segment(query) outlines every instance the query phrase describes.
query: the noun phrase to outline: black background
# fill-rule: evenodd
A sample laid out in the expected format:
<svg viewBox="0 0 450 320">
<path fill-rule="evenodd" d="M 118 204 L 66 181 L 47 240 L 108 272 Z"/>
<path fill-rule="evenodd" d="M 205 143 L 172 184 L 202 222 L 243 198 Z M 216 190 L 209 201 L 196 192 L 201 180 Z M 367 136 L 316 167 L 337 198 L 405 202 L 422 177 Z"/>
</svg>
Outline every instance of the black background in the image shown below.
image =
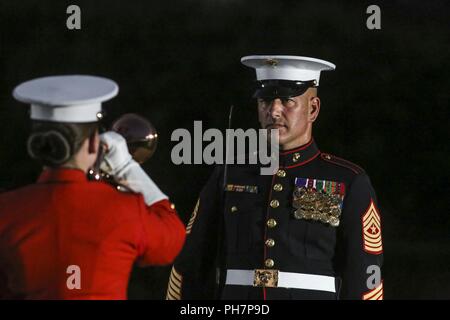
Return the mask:
<svg viewBox="0 0 450 320">
<path fill-rule="evenodd" d="M 250 99 L 254 71 L 239 64 L 241 56 L 252 54 L 287 54 L 311 56 L 331 61 L 337 65 L 337 71 L 322 73 L 320 94 L 323 108 L 314 129 L 314 136 L 321 150 L 349 159 L 366 169 L 377 192 L 383 216 L 385 299 L 413 298 L 417 299 L 450 298 L 449 146 L 448 124 L 449 50 L 448 1 L 248 1 L 230 0 L 136 1 L 0 1 L 0 189 L 9 189 L 33 182 L 41 169 L 26 155 L 25 142 L 29 129 L 28 108 L 12 99 L 11 92 L 18 83 L 37 77 L 60 74 L 91 74 L 112 78 L 120 84 L 119 96 L 105 104 L 109 123 L 125 112 L 136 112 L 148 118 L 157 128 L 160 137 L 157 154 L 143 167 L 171 198 L 186 223 L 199 192 L 213 168 L 205 165 L 172 165 L 170 151 L 176 143 L 170 141 L 171 132 L 177 128 L 193 129 L 193 120 L 203 120 L 203 128 L 226 128 L 229 104 L 236 105 L 233 127 L 257 127 L 255 102 Z M 165 294 L 169 267 L 134 269 L 129 288 L 129 297 L 133 299 L 162 299 Z M 82 29 L 70 31 L 66 28 L 66 7 L 74 3 L 81 7 Z M 366 9 L 371 3 L 381 7 L 381 30 L 368 30 Z"/>
</svg>

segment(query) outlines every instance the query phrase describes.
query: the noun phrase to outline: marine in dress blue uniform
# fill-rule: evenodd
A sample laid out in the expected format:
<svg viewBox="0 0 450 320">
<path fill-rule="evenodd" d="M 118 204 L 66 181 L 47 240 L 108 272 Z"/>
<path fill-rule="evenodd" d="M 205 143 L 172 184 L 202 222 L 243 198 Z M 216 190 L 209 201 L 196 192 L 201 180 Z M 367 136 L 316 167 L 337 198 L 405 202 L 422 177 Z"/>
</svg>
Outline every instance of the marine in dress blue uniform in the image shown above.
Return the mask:
<svg viewBox="0 0 450 320">
<path fill-rule="evenodd" d="M 381 232 L 381 218 L 374 189 L 366 172 L 356 164 L 320 150 L 312 137 L 301 145 L 281 150 L 279 157 L 279 168 L 270 176 L 260 174 L 261 165 L 228 165 L 226 181 L 224 181 L 224 166 L 217 166 L 202 191 L 187 227 L 187 240 L 173 267 L 167 292 L 168 299 L 320 299 L 350 299 L 379 300 L 383 298 L 383 284 L 380 271 L 383 259 Z M 280 113 L 289 113 L 289 100 L 306 94 L 318 86 L 321 71 L 335 69 L 332 63 L 314 58 L 291 56 L 249 56 L 241 59 L 244 64 L 256 69 L 258 84 L 255 95 L 262 109 L 266 103 L 274 119 L 271 127 L 282 128 L 287 122 L 272 109 L 279 108 Z"/>
</svg>

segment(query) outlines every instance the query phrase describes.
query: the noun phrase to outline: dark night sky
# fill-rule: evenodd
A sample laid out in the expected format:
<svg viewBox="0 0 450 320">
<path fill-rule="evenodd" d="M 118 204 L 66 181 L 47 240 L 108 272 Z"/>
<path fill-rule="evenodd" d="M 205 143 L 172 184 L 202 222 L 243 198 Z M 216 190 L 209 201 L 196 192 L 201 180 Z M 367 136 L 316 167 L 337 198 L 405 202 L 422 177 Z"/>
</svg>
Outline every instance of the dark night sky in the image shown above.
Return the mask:
<svg viewBox="0 0 450 320">
<path fill-rule="evenodd" d="M 40 76 L 71 73 L 100 75 L 114 79 L 120 86 L 120 96 L 105 104 L 109 123 L 125 112 L 136 112 L 148 118 L 157 127 L 160 137 L 157 153 L 145 166 L 146 170 L 175 203 L 181 216 L 187 220 L 200 190 L 213 168 L 205 165 L 172 165 L 169 152 L 176 143 L 170 141 L 171 132 L 177 128 L 193 129 L 193 120 L 203 120 L 203 128 L 225 128 L 230 102 L 236 105 L 233 127 L 257 127 L 255 102 L 250 99 L 253 72 L 240 64 L 240 57 L 250 54 L 289 54 L 311 56 L 331 61 L 337 65 L 336 71 L 322 74 L 320 92 L 322 111 L 314 129 L 314 136 L 321 150 L 349 159 L 366 169 L 377 192 L 383 216 L 385 257 L 384 271 L 386 298 L 450 298 L 450 286 L 449 149 L 448 115 L 450 60 L 449 54 L 448 1 L 359 1 L 352 4 L 347 1 L 278 1 L 194 0 L 160 2 L 156 1 L 55 1 L 1 1 L 0 7 L 0 189 L 9 189 L 34 181 L 40 170 L 26 155 L 25 143 L 29 127 L 27 108 L 11 98 L 11 91 L 18 83 Z M 131 298 L 159 299 L 164 296 L 168 267 L 133 271 L 129 292 Z M 66 28 L 66 7 L 71 4 L 80 5 L 82 13 L 82 30 L 70 31 Z M 372 3 L 381 7 L 382 29 L 371 31 L 366 28 L 366 9 Z"/>
</svg>

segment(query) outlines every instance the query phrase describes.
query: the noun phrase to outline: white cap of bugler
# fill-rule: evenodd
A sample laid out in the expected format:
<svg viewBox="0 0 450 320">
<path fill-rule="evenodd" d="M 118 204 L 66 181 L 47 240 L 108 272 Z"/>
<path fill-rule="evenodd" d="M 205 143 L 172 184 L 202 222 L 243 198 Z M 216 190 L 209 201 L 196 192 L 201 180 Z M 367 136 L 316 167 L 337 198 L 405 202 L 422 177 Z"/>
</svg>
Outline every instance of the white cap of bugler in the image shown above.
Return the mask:
<svg viewBox="0 0 450 320">
<path fill-rule="evenodd" d="M 117 95 L 118 91 L 118 85 L 113 81 L 109 79 L 101 77 L 85 75 L 63 75 L 61 76 L 51 76 L 34 79 L 23 83 L 17 86 L 13 91 L 14 98 L 22 102 L 31 104 L 31 119 L 54 122 L 79 123 L 98 122 L 102 117 L 102 109 L 101 104 Z"/>
<path fill-rule="evenodd" d="M 241 58 L 241 63 L 256 70 L 256 76 L 258 81 L 269 80 L 307 81 L 315 81 L 315 85 L 319 85 L 320 75 L 321 71 L 333 70 L 337 67 L 332 63 L 324 60 L 308 57 L 284 55 L 253 55 L 249 56 L 245 56 Z"/>
</svg>

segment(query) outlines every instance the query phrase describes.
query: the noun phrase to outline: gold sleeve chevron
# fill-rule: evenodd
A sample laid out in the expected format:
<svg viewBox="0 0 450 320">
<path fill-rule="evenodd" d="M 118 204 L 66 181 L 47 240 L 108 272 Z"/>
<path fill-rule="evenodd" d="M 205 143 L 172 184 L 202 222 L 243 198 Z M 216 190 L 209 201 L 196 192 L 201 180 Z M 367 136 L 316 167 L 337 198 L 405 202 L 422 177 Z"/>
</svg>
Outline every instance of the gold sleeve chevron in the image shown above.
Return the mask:
<svg viewBox="0 0 450 320">
<path fill-rule="evenodd" d="M 199 206 L 199 199 L 198 199 L 193 212 L 186 228 L 186 234 L 190 234 L 191 232 L 192 227 L 197 216 L 197 214 Z"/>
<path fill-rule="evenodd" d="M 364 250 L 368 253 L 377 255 L 382 253 L 383 251 L 381 233 L 381 219 L 377 209 L 372 199 L 369 207 L 364 215 L 362 219 L 363 227 L 363 234 Z"/>
<path fill-rule="evenodd" d="M 181 300 L 181 294 L 182 278 L 182 274 L 178 273 L 174 266 L 173 268 L 172 266 L 171 274 L 170 275 L 168 287 L 166 295 L 166 300 Z"/>
<path fill-rule="evenodd" d="M 380 285 L 368 292 L 363 295 L 363 300 L 383 300 L 383 282 L 381 282 Z"/>
</svg>

